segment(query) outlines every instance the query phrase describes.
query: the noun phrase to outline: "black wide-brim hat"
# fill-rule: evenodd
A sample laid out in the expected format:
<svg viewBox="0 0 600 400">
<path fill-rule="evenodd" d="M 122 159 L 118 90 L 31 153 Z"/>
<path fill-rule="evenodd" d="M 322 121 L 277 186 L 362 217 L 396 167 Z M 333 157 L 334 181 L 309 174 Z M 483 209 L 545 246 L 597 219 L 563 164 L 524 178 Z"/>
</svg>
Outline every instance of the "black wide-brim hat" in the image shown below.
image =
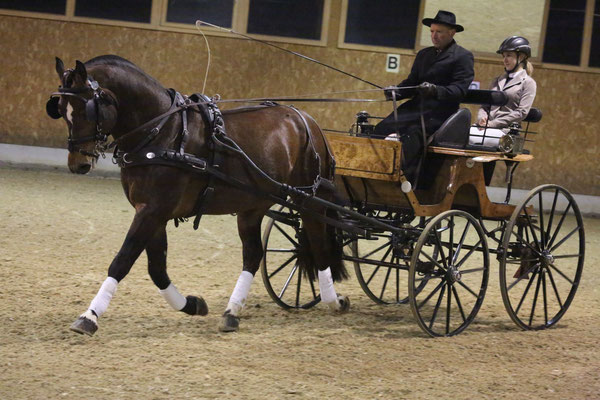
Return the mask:
<svg viewBox="0 0 600 400">
<path fill-rule="evenodd" d="M 456 23 L 456 19 L 455 15 L 451 12 L 442 10 L 439 10 L 435 18 L 426 18 L 422 20 L 422 23 L 427 26 L 431 26 L 432 23 L 448 25 L 456 30 L 456 32 L 460 32 L 464 31 L 464 27 Z"/>
</svg>

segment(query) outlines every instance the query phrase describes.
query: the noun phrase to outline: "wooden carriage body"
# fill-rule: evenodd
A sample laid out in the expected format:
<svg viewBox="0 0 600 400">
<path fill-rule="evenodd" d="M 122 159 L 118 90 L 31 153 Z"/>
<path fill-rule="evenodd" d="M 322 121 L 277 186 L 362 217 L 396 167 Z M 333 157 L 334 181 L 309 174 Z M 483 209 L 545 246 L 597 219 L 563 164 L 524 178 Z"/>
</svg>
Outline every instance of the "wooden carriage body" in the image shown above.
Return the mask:
<svg viewBox="0 0 600 400">
<path fill-rule="evenodd" d="M 478 217 L 493 219 L 505 219 L 510 217 L 515 209 L 513 205 L 492 202 L 487 195 L 483 168 L 485 163 L 497 161 L 518 162 L 529 161 L 534 157 L 524 153 L 511 158 L 500 152 L 490 152 L 449 148 L 432 146 L 428 148 L 425 170 L 418 188 L 412 188 L 401 170 L 402 154 L 402 143 L 394 140 L 385 140 L 351 136 L 340 134 L 328 134 L 327 136 L 336 160 L 336 185 L 339 195 L 350 204 L 365 206 L 369 208 L 392 211 L 411 210 L 417 216 L 433 216 L 450 209 L 463 209 Z"/>
</svg>

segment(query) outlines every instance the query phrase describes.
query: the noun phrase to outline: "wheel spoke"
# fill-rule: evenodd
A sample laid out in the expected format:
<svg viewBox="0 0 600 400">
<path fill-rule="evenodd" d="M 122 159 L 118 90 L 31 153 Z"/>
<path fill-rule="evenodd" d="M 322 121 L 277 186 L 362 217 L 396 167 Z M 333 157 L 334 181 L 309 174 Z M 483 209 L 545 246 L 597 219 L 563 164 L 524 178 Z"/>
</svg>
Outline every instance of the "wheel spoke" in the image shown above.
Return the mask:
<svg viewBox="0 0 600 400">
<path fill-rule="evenodd" d="M 289 284 L 293 277 L 295 273 L 298 268 L 298 264 L 295 264 L 286 281 L 279 295 L 280 300 L 283 296 L 289 285 Z"/>
<path fill-rule="evenodd" d="M 542 196 L 543 192 L 541 190 L 538 197 L 539 201 L 539 210 L 540 226 L 540 230 L 541 248 L 545 250 L 545 237 L 544 233 L 545 233 L 543 228 L 544 226 L 543 211 L 543 201 Z"/>
<path fill-rule="evenodd" d="M 552 206 L 548 223 L 545 235 L 547 240 L 549 238 L 553 220 L 557 202 L 558 196 L 559 191 L 556 188 L 555 192 Z"/>
<path fill-rule="evenodd" d="M 548 315 L 547 294 L 546 281 L 545 274 L 545 270 L 542 270 L 541 274 L 542 280 L 543 297 L 544 305 L 544 311 L 545 325 L 549 324 L 548 323 Z"/>
<path fill-rule="evenodd" d="M 537 268 L 536 270 L 533 274 L 529 281 L 518 305 L 516 309 L 515 310 L 515 315 L 518 314 L 519 310 L 523 303 L 534 280 L 538 272 Z"/>
<path fill-rule="evenodd" d="M 469 251 L 461 260 L 460 262 L 459 262 L 455 265 L 457 269 L 460 268 L 460 267 L 466 260 L 477 248 L 482 241 L 480 238 L 479 240 Z"/>
<path fill-rule="evenodd" d="M 578 225 L 578 226 L 567 235 L 558 243 L 551 248 L 550 251 L 551 252 L 555 251 L 558 248 L 575 233 L 580 230 L 581 226 Z"/>
<path fill-rule="evenodd" d="M 447 268 L 447 261 L 444 253 L 442 244 L 438 234 L 438 231 L 435 229 L 433 230 L 437 245 L 438 246 L 441 257 L 442 262 L 445 268 Z"/>
<path fill-rule="evenodd" d="M 537 258 L 533 258 L 535 259 L 526 259 L 510 260 L 506 260 L 506 263 L 509 264 L 516 264 L 520 265 L 523 262 L 536 262 L 540 260 Z"/>
<path fill-rule="evenodd" d="M 379 297 L 380 300 L 382 300 L 387 284 L 391 272 L 391 268 L 388 268 L 382 287 L 381 293 Z"/>
<path fill-rule="evenodd" d="M 447 303 L 446 318 L 446 335 L 448 335 L 449 334 L 450 324 L 451 304 L 451 300 L 452 296 L 451 290 L 452 286 L 448 283 Z"/>
<path fill-rule="evenodd" d="M 433 279 L 442 279 L 442 276 L 437 275 L 433 275 L 427 274 L 429 275 L 426 275 L 421 278 L 414 278 L 415 282 L 420 282 L 425 280 L 427 282 Z"/>
<path fill-rule="evenodd" d="M 520 242 L 524 244 L 537 254 L 540 255 L 540 251 L 539 250 L 534 248 L 529 242 L 528 234 L 528 230 L 524 231 L 526 232 L 527 240 L 523 239 L 523 237 L 517 233 L 513 231 L 512 234 L 514 234 Z"/>
<path fill-rule="evenodd" d="M 286 232 L 275 222 L 274 222 L 273 226 L 281 232 L 295 247 L 299 247 L 299 244 Z"/>
<path fill-rule="evenodd" d="M 582 257 L 582 254 L 573 254 L 569 255 L 553 255 L 554 260 L 555 259 L 572 258 L 577 258 Z"/>
<path fill-rule="evenodd" d="M 521 275 L 513 282 L 507 287 L 507 292 L 511 290 L 517 283 L 521 281 L 531 272 L 538 267 L 538 264 L 533 264 L 535 265 L 530 266 L 525 272 L 521 273 Z"/>
<path fill-rule="evenodd" d="M 452 286 L 452 291 L 454 295 L 456 302 L 461 314 L 464 323 L 465 321 L 466 323 L 466 317 L 462 306 L 459 298 L 458 293 L 455 286 Z"/>
<path fill-rule="evenodd" d="M 298 276 L 297 281 L 296 300 L 296 307 L 299 307 L 300 303 L 301 282 L 302 274 L 303 273 L 299 273 Z"/>
<path fill-rule="evenodd" d="M 539 294 L 539 290 L 541 285 L 542 276 L 542 272 L 541 271 L 538 277 L 536 285 L 536 289 L 533 301 L 532 309 L 530 315 L 529 322 L 529 326 L 531 326 L 533 321 L 533 317 L 534 317 L 537 300 Z"/>
<path fill-rule="evenodd" d="M 432 262 L 439 268 L 443 271 L 446 272 L 446 267 L 442 266 L 439 262 L 435 260 L 428 254 L 424 251 L 422 251 L 421 254 L 422 254 Z"/>
<path fill-rule="evenodd" d="M 527 207 L 526 206 L 523 210 L 525 214 L 528 224 L 529 227 L 533 237 L 534 242 L 538 245 L 538 251 L 542 249 L 542 248 L 543 247 L 539 246 L 539 242 L 533 226 L 533 224 L 529 215 L 527 211 Z"/>
<path fill-rule="evenodd" d="M 295 254 L 291 257 L 278 268 L 270 274 L 268 275 L 269 279 L 270 279 L 284 268 L 295 259 L 297 258 L 297 255 Z"/>
<path fill-rule="evenodd" d="M 400 300 L 400 276 L 399 269 L 396 269 L 396 302 L 399 302 Z M 398 261 L 400 260 L 396 259 L 397 262 L 400 262 Z"/>
<path fill-rule="evenodd" d="M 441 289 L 445 282 L 446 281 L 442 280 L 427 297 L 420 303 L 417 306 L 419 309 L 425 304 Z"/>
<path fill-rule="evenodd" d="M 549 266 L 555 270 L 558 273 L 572 285 L 574 285 L 574 282 L 570 279 L 562 272 L 553 264 L 549 264 Z"/>
<path fill-rule="evenodd" d="M 476 298 L 478 298 L 478 295 L 472 290 L 464 283 L 462 281 L 458 281 L 456 282 L 460 285 L 470 293 Z"/>
<path fill-rule="evenodd" d="M 551 248 L 557 235 L 560 230 L 568 212 L 570 209 L 572 204 L 570 202 L 567 207 L 563 213 L 559 222 L 556 227 L 551 239 L 550 240 L 547 247 Z"/>
<path fill-rule="evenodd" d="M 556 297 L 561 308 L 562 310 L 563 305 L 557 288 L 553 277 L 552 272 L 549 268 L 548 271 L 548 275 L 554 291 Z"/>
<path fill-rule="evenodd" d="M 370 277 L 366 282 L 366 283 L 368 286 L 370 282 L 375 275 L 378 271 L 380 267 L 381 266 L 377 266 L 373 272 Z"/>
<path fill-rule="evenodd" d="M 474 268 L 460 271 L 461 275 L 463 275 L 476 272 L 484 271 L 485 269 L 485 267 L 480 267 L 482 268 Z"/>
<path fill-rule="evenodd" d="M 455 265 L 456 263 L 457 258 L 459 254 L 465 239 L 468 231 L 470 227 L 471 223 L 468 219 L 467 223 L 459 241 L 456 251 L 453 256 L 452 259 L 452 265 Z"/>
<path fill-rule="evenodd" d="M 450 231 L 449 236 L 449 250 L 448 259 L 451 260 L 453 259 L 453 252 L 454 242 L 453 238 L 454 234 L 454 216 L 450 216 L 449 227 Z"/>
<path fill-rule="evenodd" d="M 376 253 L 385 247 L 389 245 L 391 250 L 391 240 L 365 255 L 359 257 L 362 258 L 367 259 L 367 258 Z M 382 260 L 382 262 L 384 258 L 388 256 L 386 255 L 389 254 L 389 249 L 388 251 Z"/>
<path fill-rule="evenodd" d="M 432 319 L 430 320 L 429 329 L 431 329 L 435 321 L 437 314 L 438 311 L 445 292 L 446 287 L 445 283 L 442 287 L 441 291 L 432 315 Z"/>
</svg>

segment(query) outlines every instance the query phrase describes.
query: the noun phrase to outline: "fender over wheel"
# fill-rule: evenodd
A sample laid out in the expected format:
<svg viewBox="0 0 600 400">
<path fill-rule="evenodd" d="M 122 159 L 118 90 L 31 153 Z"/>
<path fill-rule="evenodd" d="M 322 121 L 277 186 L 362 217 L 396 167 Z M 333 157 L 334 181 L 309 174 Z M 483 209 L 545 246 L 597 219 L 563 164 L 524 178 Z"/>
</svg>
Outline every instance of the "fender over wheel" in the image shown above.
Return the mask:
<svg viewBox="0 0 600 400">
<path fill-rule="evenodd" d="M 481 306 L 486 292 L 489 275 L 489 252 L 485 235 L 478 221 L 467 212 L 456 210 L 449 210 L 438 215 L 428 222 L 414 248 L 409 271 L 409 297 L 411 309 L 420 327 L 430 336 L 452 336 L 461 332 L 473 321 Z M 429 283 L 426 287 L 422 286 L 424 281 Z"/>
<path fill-rule="evenodd" d="M 521 328 L 527 330 L 544 329 L 556 324 L 570 306 L 579 284 L 584 264 L 585 242 L 583 222 L 581 214 L 573 197 L 566 189 L 556 185 L 542 185 L 530 191 L 526 197 L 515 209 L 503 235 L 500 262 L 500 287 L 505 308 L 513 321 Z"/>
</svg>

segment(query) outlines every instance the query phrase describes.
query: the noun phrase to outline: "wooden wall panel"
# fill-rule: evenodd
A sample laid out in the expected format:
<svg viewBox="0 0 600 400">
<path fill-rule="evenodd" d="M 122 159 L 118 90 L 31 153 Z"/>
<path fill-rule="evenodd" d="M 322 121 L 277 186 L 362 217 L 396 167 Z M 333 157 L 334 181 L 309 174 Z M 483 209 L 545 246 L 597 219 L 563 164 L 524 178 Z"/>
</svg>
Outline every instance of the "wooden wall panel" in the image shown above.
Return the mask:
<svg viewBox="0 0 600 400">
<path fill-rule="evenodd" d="M 54 67 L 54 56 L 60 56 L 67 66 L 74 66 L 76 58 L 83 61 L 102 54 L 117 54 L 135 63 L 166 86 L 187 94 L 202 90 L 207 55 L 205 43 L 200 35 L 18 17 L 0 16 L 0 35 L 3 53 L 0 80 L 0 143 L 65 147 L 66 137 L 66 124 L 47 118 L 44 107 L 49 93 L 56 89 L 58 81 Z M 600 75 L 594 74 L 537 68 L 533 76 L 538 83 L 538 95 L 534 105 L 544 110 L 544 119 L 533 128 L 540 133 L 532 148 L 535 160 L 520 166 L 516 173 L 515 188 L 530 188 L 543 183 L 558 183 L 575 193 L 600 195 L 600 169 L 596 160 L 600 148 L 598 103 L 595 94 L 600 92 Z M 212 63 L 205 92 L 209 96 L 218 93 L 225 99 L 285 96 L 311 94 L 328 97 L 335 91 L 374 89 L 368 85 L 326 68 L 267 46 L 242 39 L 210 36 Z M 384 73 L 386 54 L 355 50 L 338 49 L 336 45 L 337 19 L 331 18 L 328 47 L 277 44 L 330 64 L 382 86 L 396 84 L 407 75 L 414 57 L 402 55 L 400 74 Z M 349 130 L 357 111 L 365 110 L 374 115 L 387 115 L 391 110 L 390 103 L 295 103 L 298 107 L 307 110 L 323 128 Z M 498 63 L 476 62 L 476 78 L 485 88 L 494 76 L 503 71 L 499 59 Z M 376 90 L 339 95 L 342 97 L 383 98 Z M 498 166 L 494 184 L 500 184 L 504 169 Z"/>
</svg>

